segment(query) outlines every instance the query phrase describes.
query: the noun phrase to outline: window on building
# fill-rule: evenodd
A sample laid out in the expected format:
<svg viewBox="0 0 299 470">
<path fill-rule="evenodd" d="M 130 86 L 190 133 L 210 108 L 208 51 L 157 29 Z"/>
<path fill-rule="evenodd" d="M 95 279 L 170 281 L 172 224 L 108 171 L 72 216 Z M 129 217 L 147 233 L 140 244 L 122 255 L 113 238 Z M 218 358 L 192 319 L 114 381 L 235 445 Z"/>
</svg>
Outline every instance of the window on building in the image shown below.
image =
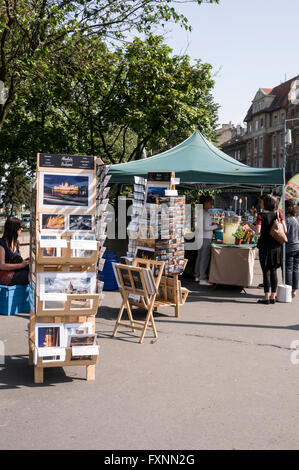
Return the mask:
<svg viewBox="0 0 299 470">
<path fill-rule="evenodd" d="M 254 167 L 257 167 L 257 156 L 255 153 L 254 160 Z"/>
<path fill-rule="evenodd" d="M 281 114 L 281 123 L 284 123 L 285 119 L 285 114 L 283 111 Z"/>
<path fill-rule="evenodd" d="M 256 154 L 257 150 L 258 142 L 257 138 L 255 139 L 254 140 L 254 151 Z"/>
<path fill-rule="evenodd" d="M 247 154 L 249 158 L 251 155 L 251 142 L 249 142 L 247 146 Z"/>
<path fill-rule="evenodd" d="M 274 153 L 272 156 L 272 167 L 275 168 L 276 168 L 276 156 Z"/>
<path fill-rule="evenodd" d="M 273 118 L 273 126 L 276 126 L 278 121 L 278 117 L 276 113 Z"/>
<path fill-rule="evenodd" d="M 262 168 L 263 168 L 263 156 L 261 153 L 259 156 L 259 167 Z"/>
<path fill-rule="evenodd" d="M 259 125 L 258 119 L 256 119 L 255 124 L 255 130 L 258 131 Z"/>
<path fill-rule="evenodd" d="M 281 149 L 284 148 L 284 133 L 282 133 L 284 132 L 280 133 L 280 147 Z"/>
<path fill-rule="evenodd" d="M 276 150 L 277 140 L 276 135 L 273 135 L 272 144 L 273 150 Z"/>
<path fill-rule="evenodd" d="M 259 152 L 262 153 L 263 151 L 263 138 L 261 135 L 259 145 Z"/>
<path fill-rule="evenodd" d="M 263 129 L 264 125 L 264 120 L 265 119 L 261 118 L 260 123 L 260 128 Z"/>
<path fill-rule="evenodd" d="M 284 159 L 284 155 L 282 152 L 280 155 L 279 167 L 282 168 L 283 168 Z"/>
</svg>

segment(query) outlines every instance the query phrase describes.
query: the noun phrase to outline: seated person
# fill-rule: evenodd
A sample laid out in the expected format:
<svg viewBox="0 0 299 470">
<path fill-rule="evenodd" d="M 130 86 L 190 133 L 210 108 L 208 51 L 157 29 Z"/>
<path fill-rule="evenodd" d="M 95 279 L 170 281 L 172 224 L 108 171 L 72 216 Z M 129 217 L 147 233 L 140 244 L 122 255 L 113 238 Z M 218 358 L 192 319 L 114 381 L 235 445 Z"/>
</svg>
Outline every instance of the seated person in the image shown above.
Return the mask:
<svg viewBox="0 0 299 470">
<path fill-rule="evenodd" d="M 6 221 L 4 227 L 4 232 L 2 238 L 0 238 L 0 284 L 9 286 L 18 285 L 27 285 L 29 282 L 28 278 L 29 272 L 29 258 L 24 260 L 20 255 L 18 238 L 22 229 L 22 224 L 21 220 L 15 217 L 9 217 Z"/>
</svg>

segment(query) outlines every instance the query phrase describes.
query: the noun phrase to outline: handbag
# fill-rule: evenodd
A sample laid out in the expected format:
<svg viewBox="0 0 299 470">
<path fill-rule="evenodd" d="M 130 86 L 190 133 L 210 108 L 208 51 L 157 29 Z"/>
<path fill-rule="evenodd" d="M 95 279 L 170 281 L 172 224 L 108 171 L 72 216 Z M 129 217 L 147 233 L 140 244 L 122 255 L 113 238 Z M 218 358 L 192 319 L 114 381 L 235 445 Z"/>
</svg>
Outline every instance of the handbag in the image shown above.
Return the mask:
<svg viewBox="0 0 299 470">
<path fill-rule="evenodd" d="M 287 242 L 288 240 L 284 230 L 284 228 L 278 212 L 276 213 L 277 217 L 273 222 L 269 232 L 270 234 L 278 243 L 283 244 Z"/>
<path fill-rule="evenodd" d="M 12 280 L 13 277 L 15 273 L 15 271 L 9 270 L 0 270 L 0 284 L 6 286 L 8 286 Z"/>
</svg>

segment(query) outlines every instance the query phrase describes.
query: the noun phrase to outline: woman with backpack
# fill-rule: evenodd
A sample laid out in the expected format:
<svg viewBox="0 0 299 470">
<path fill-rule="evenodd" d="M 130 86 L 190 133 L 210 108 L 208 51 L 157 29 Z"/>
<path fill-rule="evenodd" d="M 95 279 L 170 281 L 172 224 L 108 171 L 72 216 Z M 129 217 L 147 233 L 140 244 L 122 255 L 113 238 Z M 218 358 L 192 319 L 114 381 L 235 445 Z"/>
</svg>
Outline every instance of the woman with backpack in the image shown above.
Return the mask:
<svg viewBox="0 0 299 470">
<path fill-rule="evenodd" d="M 287 232 L 287 228 L 282 216 L 276 209 L 277 207 L 277 201 L 276 197 L 270 194 L 266 194 L 263 199 L 264 207 L 264 211 L 258 215 L 256 223 L 256 233 L 260 235 L 257 246 L 259 250 L 259 255 L 260 263 L 263 273 L 263 283 L 265 298 L 258 300 L 258 303 L 265 304 L 274 304 L 276 301 L 276 294 L 278 282 L 277 275 L 277 270 L 282 264 L 282 244 L 272 236 L 270 232 L 275 220 L 280 219 L 285 233 Z"/>
</svg>

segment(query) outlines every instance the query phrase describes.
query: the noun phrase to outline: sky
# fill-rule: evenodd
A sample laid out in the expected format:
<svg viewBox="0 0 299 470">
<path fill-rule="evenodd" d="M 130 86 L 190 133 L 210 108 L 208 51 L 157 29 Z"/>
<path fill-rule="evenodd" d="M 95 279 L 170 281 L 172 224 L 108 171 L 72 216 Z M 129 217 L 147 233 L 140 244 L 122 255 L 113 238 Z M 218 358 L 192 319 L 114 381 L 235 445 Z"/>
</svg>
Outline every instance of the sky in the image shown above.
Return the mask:
<svg viewBox="0 0 299 470">
<path fill-rule="evenodd" d="M 193 59 L 199 59 L 212 65 L 215 83 L 213 94 L 215 102 L 219 103 L 219 124 L 227 123 L 242 124 L 248 110 L 255 95 L 259 88 L 273 88 L 283 82 L 299 75 L 299 0 L 220 0 L 220 4 L 203 4 L 199 6 L 191 2 L 181 5 L 176 4 L 176 9 L 181 12 L 187 17 L 192 28 L 192 32 L 187 32 L 177 25 L 168 26 L 164 41 L 178 54 L 185 53 Z"/>
</svg>

